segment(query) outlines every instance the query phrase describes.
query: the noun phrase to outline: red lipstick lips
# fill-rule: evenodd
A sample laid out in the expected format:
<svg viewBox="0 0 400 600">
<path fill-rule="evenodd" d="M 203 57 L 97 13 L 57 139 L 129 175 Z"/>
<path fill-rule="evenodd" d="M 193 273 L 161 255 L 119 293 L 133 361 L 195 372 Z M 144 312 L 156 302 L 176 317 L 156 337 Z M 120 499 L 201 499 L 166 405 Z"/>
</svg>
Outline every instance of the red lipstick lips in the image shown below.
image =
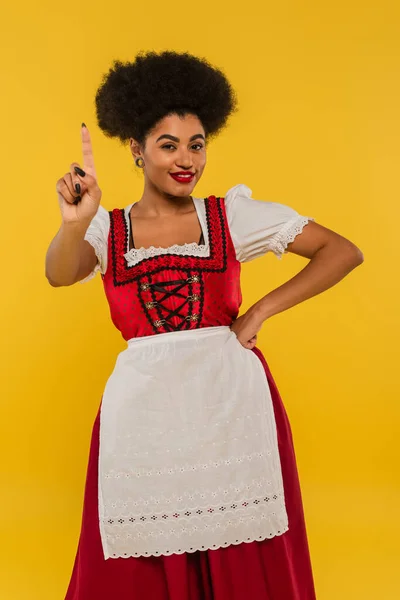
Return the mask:
<svg viewBox="0 0 400 600">
<path fill-rule="evenodd" d="M 180 183 L 188 183 L 192 181 L 194 177 L 194 173 L 187 171 L 181 171 L 183 172 L 178 172 L 170 173 L 171 177 L 176 181 Z"/>
</svg>

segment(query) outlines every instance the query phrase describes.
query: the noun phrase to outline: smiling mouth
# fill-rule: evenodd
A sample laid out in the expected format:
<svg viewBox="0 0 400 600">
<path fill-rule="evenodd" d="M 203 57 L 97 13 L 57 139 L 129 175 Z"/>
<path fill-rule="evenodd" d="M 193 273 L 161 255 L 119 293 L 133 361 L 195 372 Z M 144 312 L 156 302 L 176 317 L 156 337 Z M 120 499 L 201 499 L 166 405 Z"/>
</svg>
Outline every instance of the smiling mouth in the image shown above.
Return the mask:
<svg viewBox="0 0 400 600">
<path fill-rule="evenodd" d="M 180 182 L 181 183 L 187 183 L 192 181 L 194 177 L 194 174 L 182 175 L 184 174 L 177 174 L 169 173 L 172 178 L 176 181 Z"/>
</svg>

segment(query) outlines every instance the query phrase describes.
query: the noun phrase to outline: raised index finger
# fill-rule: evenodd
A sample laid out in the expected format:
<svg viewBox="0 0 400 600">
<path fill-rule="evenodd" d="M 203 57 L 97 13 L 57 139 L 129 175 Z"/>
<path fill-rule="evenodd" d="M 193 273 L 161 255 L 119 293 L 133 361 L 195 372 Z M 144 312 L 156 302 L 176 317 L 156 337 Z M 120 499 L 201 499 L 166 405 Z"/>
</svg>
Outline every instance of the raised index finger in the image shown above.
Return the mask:
<svg viewBox="0 0 400 600">
<path fill-rule="evenodd" d="M 89 131 L 86 126 L 82 126 L 81 129 L 82 149 L 83 155 L 83 169 L 91 175 L 97 180 L 97 177 L 95 168 L 93 152 L 90 135 Z"/>
</svg>

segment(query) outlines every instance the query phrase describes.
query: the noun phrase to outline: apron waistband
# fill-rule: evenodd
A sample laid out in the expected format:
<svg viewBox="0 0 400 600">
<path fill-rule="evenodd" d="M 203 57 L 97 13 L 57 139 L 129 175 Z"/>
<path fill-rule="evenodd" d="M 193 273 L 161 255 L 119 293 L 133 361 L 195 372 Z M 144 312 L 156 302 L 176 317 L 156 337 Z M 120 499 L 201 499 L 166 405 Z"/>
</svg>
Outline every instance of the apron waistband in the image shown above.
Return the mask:
<svg viewBox="0 0 400 600">
<path fill-rule="evenodd" d="M 209 335 L 225 334 L 230 331 L 231 331 L 229 326 L 214 326 L 210 327 L 206 327 L 194 329 L 175 331 L 157 334 L 153 334 L 148 336 L 136 337 L 132 338 L 127 341 L 128 347 L 138 344 L 150 343 L 151 344 L 169 340 L 173 337 L 176 337 L 180 339 L 185 339 L 189 338 L 197 339 Z"/>
</svg>

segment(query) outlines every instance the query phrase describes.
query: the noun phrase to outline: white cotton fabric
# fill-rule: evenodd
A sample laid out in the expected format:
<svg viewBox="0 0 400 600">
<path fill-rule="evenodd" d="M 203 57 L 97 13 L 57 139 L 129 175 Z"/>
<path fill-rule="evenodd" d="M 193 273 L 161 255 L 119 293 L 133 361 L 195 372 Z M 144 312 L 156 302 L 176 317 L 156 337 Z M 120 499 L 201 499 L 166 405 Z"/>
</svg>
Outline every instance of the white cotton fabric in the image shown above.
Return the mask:
<svg viewBox="0 0 400 600">
<path fill-rule="evenodd" d="M 256 200 L 251 197 L 252 191 L 249 187 L 243 184 L 237 184 L 228 190 L 225 196 L 225 204 L 228 223 L 237 258 L 241 262 L 250 261 L 272 251 L 279 259 L 286 251 L 287 247 L 303 229 L 309 221 L 315 221 L 312 217 L 303 216 L 289 206 L 275 202 Z M 195 256 L 208 256 L 210 252 L 206 216 L 205 205 L 203 198 L 192 197 L 204 236 L 204 244 L 200 245 L 193 243 L 181 245 L 174 245 L 167 248 L 156 247 L 131 249 L 127 246 L 125 256 L 128 266 L 132 266 L 144 259 L 162 254 L 175 254 Z M 100 205 L 97 213 L 91 222 L 84 238 L 94 247 L 98 261 L 95 268 L 81 283 L 87 282 L 95 276 L 97 272 L 105 273 L 107 268 L 108 235 L 110 224 L 109 212 Z M 129 212 L 134 204 L 130 204 L 124 209 L 127 226 L 130 231 Z"/>
<path fill-rule="evenodd" d="M 107 271 L 108 255 L 108 237 L 110 225 L 110 216 L 108 211 L 101 205 L 99 205 L 97 212 L 90 224 L 85 234 L 84 239 L 92 245 L 96 254 L 98 262 L 92 272 L 86 277 L 79 283 L 84 283 L 91 280 L 98 272 L 103 274 Z"/>
<path fill-rule="evenodd" d="M 287 247 L 303 229 L 306 224 L 314 218 L 303 216 L 289 206 L 275 202 L 256 200 L 251 198 L 252 190 L 244 184 L 238 184 L 229 190 L 225 197 L 225 203 L 228 223 L 237 258 L 241 263 L 253 260 L 271 251 L 280 259 L 286 251 Z"/>
<path fill-rule="evenodd" d="M 262 364 L 253 352 L 244 348 L 229 327 L 220 326 L 153 335 L 129 340 L 127 349 L 119 353 L 114 370 L 106 384 L 100 413 L 99 494 L 100 533 L 105 558 L 169 555 L 221 547 L 268 538 L 282 534 L 289 529 L 272 399 Z"/>
</svg>

